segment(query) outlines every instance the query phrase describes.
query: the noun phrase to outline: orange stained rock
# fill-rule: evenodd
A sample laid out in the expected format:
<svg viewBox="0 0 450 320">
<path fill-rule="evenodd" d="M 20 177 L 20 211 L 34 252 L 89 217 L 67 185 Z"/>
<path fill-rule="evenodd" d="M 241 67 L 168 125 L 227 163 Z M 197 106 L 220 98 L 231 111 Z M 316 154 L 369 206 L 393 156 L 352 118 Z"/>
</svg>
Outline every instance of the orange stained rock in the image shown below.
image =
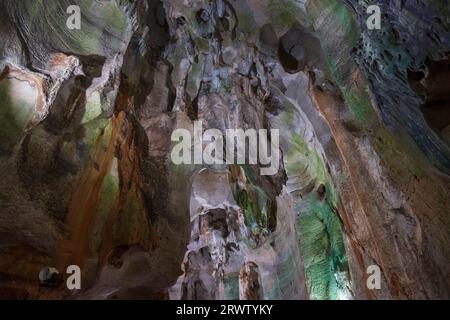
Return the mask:
<svg viewBox="0 0 450 320">
<path fill-rule="evenodd" d="M 102 184 L 112 165 L 118 130 L 124 119 L 124 113 L 121 112 L 112 118 L 110 137 L 106 136 L 107 130 L 103 129 L 97 139 L 90 162 L 82 176 L 78 185 L 73 194 L 69 209 L 67 226 L 70 237 L 67 249 L 67 254 L 64 263 L 65 265 L 74 264 L 81 266 L 88 250 L 91 229 L 98 212 L 99 198 Z M 104 147 L 104 141 L 109 141 L 106 150 Z"/>
</svg>

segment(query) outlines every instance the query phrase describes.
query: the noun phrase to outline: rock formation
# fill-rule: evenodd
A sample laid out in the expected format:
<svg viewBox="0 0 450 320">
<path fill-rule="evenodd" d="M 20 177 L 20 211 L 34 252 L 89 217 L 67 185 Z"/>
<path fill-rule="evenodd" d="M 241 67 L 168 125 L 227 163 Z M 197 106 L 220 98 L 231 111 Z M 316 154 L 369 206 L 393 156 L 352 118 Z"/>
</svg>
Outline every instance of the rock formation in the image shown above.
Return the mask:
<svg viewBox="0 0 450 320">
<path fill-rule="evenodd" d="M 68 0 L 50 1 L 1 0 L 0 10 L 0 299 L 450 299 L 450 7 L 445 0 L 382 1 L 381 30 L 369 30 L 366 24 L 369 1 L 343 0 Z M 173 131 L 180 128 L 192 131 L 193 122 L 201 120 L 204 130 L 216 129 L 225 135 L 226 129 L 277 129 L 280 133 L 280 166 L 276 175 L 260 175 L 260 164 L 175 165 L 171 159 Z M 68 265 L 80 266 L 82 289 L 69 291 L 64 282 Z M 80 8 L 81 28 L 68 28 L 68 8 L 74 4 Z M 380 288 L 372 290 L 367 285 L 369 265 L 381 269 Z"/>
</svg>

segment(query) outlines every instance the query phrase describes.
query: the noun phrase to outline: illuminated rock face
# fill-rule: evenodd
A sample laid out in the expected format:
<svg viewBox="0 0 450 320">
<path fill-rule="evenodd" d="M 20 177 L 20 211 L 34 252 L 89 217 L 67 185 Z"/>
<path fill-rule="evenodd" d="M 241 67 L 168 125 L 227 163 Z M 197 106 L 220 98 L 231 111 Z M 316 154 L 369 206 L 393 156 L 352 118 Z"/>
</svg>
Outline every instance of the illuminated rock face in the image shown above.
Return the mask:
<svg viewBox="0 0 450 320">
<path fill-rule="evenodd" d="M 449 135 L 449 13 L 444 1 L 384 1 L 380 30 L 367 30 L 365 1 L 314 0 L 170 1 L 149 0 L 135 1 L 16 1 L 5 0 L 0 3 L 0 230 L 0 298 L 177 299 L 405 299 L 450 298 Z M 172 131 L 191 128 L 194 122 L 201 120 L 205 129 L 278 129 L 280 134 L 281 164 L 277 175 L 261 176 L 259 165 L 176 165 L 171 162 Z M 62 280 L 49 287 L 39 287 L 39 271 L 51 266 L 63 276 L 66 266 L 76 264 L 82 269 L 82 290 L 69 291 Z M 81 30 L 67 28 L 67 7 L 76 3 L 81 12 Z M 379 291 L 367 288 L 368 266 L 378 266 L 381 273 Z"/>
</svg>

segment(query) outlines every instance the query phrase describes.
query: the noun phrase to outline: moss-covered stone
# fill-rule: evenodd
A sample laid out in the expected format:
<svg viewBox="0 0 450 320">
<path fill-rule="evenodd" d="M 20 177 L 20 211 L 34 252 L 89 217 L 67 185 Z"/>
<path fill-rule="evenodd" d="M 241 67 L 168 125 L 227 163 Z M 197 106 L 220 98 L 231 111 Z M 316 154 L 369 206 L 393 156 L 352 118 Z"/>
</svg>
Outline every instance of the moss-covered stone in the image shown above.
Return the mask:
<svg viewBox="0 0 450 320">
<path fill-rule="evenodd" d="M 101 115 L 103 111 L 102 109 L 102 105 L 100 95 L 98 92 L 94 92 L 87 100 L 86 104 L 85 111 L 82 121 L 82 123 L 85 123 L 90 121 L 96 118 Z"/>
<path fill-rule="evenodd" d="M 114 204 L 118 196 L 119 192 L 119 178 L 111 174 L 107 174 L 103 181 L 102 188 L 100 193 L 99 206 L 99 211 L 106 213 L 110 211 Z"/>
<path fill-rule="evenodd" d="M 370 126 L 376 118 L 374 108 L 370 97 L 368 88 L 355 81 L 355 75 L 359 75 L 358 66 L 354 64 L 354 60 L 352 57 L 352 51 L 360 37 L 358 26 L 352 14 L 346 6 L 338 1 L 334 0 L 319 0 L 310 3 L 308 9 L 313 21 L 314 28 L 322 40 L 321 42 L 324 49 L 328 67 L 333 80 L 340 89 L 352 116 L 360 125 Z"/>
<path fill-rule="evenodd" d="M 224 281 L 223 279 L 224 285 L 224 299 L 229 300 L 239 300 L 239 273 L 237 272 L 235 273 L 227 273 L 224 277 Z"/>
<path fill-rule="evenodd" d="M 254 236 L 267 235 L 271 232 L 270 222 L 273 218 L 276 212 L 276 202 L 270 198 L 262 188 L 256 185 L 247 167 L 246 169 L 241 169 L 246 177 L 247 181 L 245 187 L 242 187 L 242 184 L 238 182 L 232 182 L 231 187 L 234 198 L 243 211 L 245 224 L 250 230 Z"/>
<path fill-rule="evenodd" d="M 352 113 L 353 117 L 357 120 L 362 124 L 370 123 L 374 119 L 376 115 L 374 110 L 372 104 L 369 94 L 365 91 L 357 88 L 352 88 L 349 90 L 344 92 L 344 97 Z"/>
<path fill-rule="evenodd" d="M 37 92 L 27 82 L 23 82 L 13 79 L 5 79 L 0 84 L 0 150 L 5 153 L 10 153 L 20 139 L 27 124 L 33 117 Z"/>
<path fill-rule="evenodd" d="M 124 12 L 123 4 L 119 4 L 115 1 L 78 0 L 72 1 L 60 1 L 54 2 L 39 0 L 35 1 L 18 1 L 12 5 L 7 5 L 19 13 L 24 19 L 23 27 L 32 26 L 37 30 L 36 34 L 43 37 L 39 38 L 28 39 L 30 44 L 34 41 L 40 41 L 39 45 L 46 47 L 50 47 L 58 51 L 67 52 L 84 55 L 101 55 L 110 54 L 105 49 L 119 50 L 125 43 L 128 27 L 127 19 Z M 81 28 L 72 30 L 66 27 L 67 19 L 71 16 L 66 11 L 70 5 L 77 5 L 80 7 L 81 19 Z M 39 54 L 31 48 L 32 55 Z M 50 30 L 53 32 L 46 32 Z"/>
<path fill-rule="evenodd" d="M 343 231 L 337 210 L 338 196 L 331 177 L 325 168 L 324 162 L 316 150 L 311 149 L 300 135 L 294 133 L 290 149 L 285 160 L 287 174 L 291 177 L 297 177 L 306 190 L 302 190 L 300 195 L 294 192 L 294 206 L 297 216 L 297 229 L 304 262 L 308 289 L 311 299 L 335 299 L 352 298 L 349 290 L 348 263 L 344 245 Z M 321 185 L 325 193 L 322 199 L 319 195 L 318 189 Z M 312 191 L 308 190 L 306 186 L 312 184 L 314 187 Z"/>
<path fill-rule="evenodd" d="M 269 0 L 268 5 L 269 13 L 271 17 L 271 21 L 274 26 L 277 30 L 285 30 L 293 26 L 297 22 L 301 22 L 302 24 L 306 24 L 307 19 L 304 14 L 302 9 L 297 1 L 293 0 Z"/>
</svg>

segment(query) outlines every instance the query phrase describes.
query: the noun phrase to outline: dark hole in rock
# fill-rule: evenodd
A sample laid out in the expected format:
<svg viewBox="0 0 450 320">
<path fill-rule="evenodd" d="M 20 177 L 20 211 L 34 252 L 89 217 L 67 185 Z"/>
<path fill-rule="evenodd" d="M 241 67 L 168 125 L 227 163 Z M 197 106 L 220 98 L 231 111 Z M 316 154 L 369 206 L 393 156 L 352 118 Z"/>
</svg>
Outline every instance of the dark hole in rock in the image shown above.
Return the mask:
<svg viewBox="0 0 450 320">
<path fill-rule="evenodd" d="M 286 50 L 281 41 L 279 44 L 278 53 L 279 59 L 285 71 L 291 73 L 296 73 L 300 71 L 299 62 L 294 56 L 292 56 L 288 50 Z"/>
<path fill-rule="evenodd" d="M 400 42 L 400 36 L 399 32 L 395 29 L 392 29 L 392 32 L 395 42 L 398 43 Z"/>
<path fill-rule="evenodd" d="M 425 76 L 425 75 L 422 71 L 418 71 L 408 70 L 408 79 L 410 82 L 411 83 L 415 83 L 421 81 Z"/>
<path fill-rule="evenodd" d="M 222 237 L 226 238 L 229 234 L 228 226 L 227 221 L 227 214 L 225 210 L 221 209 L 212 209 L 202 217 L 202 231 L 204 232 L 208 230 L 217 230 L 221 232 L 222 233 Z"/>
<path fill-rule="evenodd" d="M 122 257 L 125 252 L 127 252 L 129 248 L 130 247 L 126 245 L 123 245 L 115 247 L 108 257 L 108 264 L 118 269 L 122 267 L 123 263 Z"/>
<path fill-rule="evenodd" d="M 176 22 L 177 26 L 182 26 L 186 24 L 186 18 L 184 16 L 180 16 L 176 18 Z"/>
<path fill-rule="evenodd" d="M 207 10 L 203 9 L 202 9 L 197 12 L 196 16 L 198 23 L 205 23 L 209 21 L 210 20 L 210 16 Z"/>
<path fill-rule="evenodd" d="M 266 111 L 274 115 L 277 115 L 284 111 L 285 107 L 285 106 L 281 98 L 277 96 L 273 95 L 272 95 L 268 97 L 265 102 Z"/>
<path fill-rule="evenodd" d="M 385 50 L 384 53 L 385 56 L 388 61 L 394 60 L 393 59 L 394 57 L 393 56 L 388 50 Z"/>
<path fill-rule="evenodd" d="M 211 255 L 208 247 L 204 247 L 202 248 L 201 248 L 199 252 L 200 252 L 200 255 L 204 257 L 208 257 L 210 260 L 211 256 Z"/>
<path fill-rule="evenodd" d="M 88 78 L 96 78 L 101 76 L 102 74 L 103 67 L 105 63 L 106 59 L 107 58 L 102 56 L 96 55 L 89 55 L 87 56 L 78 56 L 82 64 L 83 70 L 85 74 Z"/>
<path fill-rule="evenodd" d="M 279 60 L 285 71 L 289 73 L 295 73 L 302 71 L 313 69 L 315 67 L 323 68 L 325 70 L 322 64 L 325 60 L 323 56 L 323 53 L 320 42 L 315 36 L 304 30 L 299 26 L 294 26 L 285 34 L 279 39 L 278 52 Z"/>
<path fill-rule="evenodd" d="M 320 200 L 324 200 L 326 196 L 326 188 L 324 184 L 323 184 L 319 185 L 319 186 L 317 190 L 317 193 L 320 199 Z"/>
<path fill-rule="evenodd" d="M 236 243 L 230 242 L 232 243 L 227 243 L 226 246 L 227 251 L 230 252 L 239 251 L 239 247 Z"/>
<path fill-rule="evenodd" d="M 276 201 L 271 201 L 269 205 L 270 207 L 269 206 L 268 225 L 268 229 L 272 232 L 274 232 L 276 230 L 277 224 L 277 214 L 276 216 L 277 210 L 277 205 Z"/>
<path fill-rule="evenodd" d="M 449 88 L 450 80 L 450 57 L 444 60 L 436 61 L 426 61 L 427 73 L 413 70 L 408 70 L 408 81 L 417 94 L 422 98 L 423 102 L 421 106 L 421 110 L 428 125 L 433 130 L 440 136 L 443 141 L 450 145 L 450 92 Z"/>
<path fill-rule="evenodd" d="M 193 121 L 198 119 L 198 97 L 196 97 L 191 101 L 189 96 L 188 94 L 186 100 L 187 110 L 187 114 L 190 119 L 193 120 Z"/>
</svg>

